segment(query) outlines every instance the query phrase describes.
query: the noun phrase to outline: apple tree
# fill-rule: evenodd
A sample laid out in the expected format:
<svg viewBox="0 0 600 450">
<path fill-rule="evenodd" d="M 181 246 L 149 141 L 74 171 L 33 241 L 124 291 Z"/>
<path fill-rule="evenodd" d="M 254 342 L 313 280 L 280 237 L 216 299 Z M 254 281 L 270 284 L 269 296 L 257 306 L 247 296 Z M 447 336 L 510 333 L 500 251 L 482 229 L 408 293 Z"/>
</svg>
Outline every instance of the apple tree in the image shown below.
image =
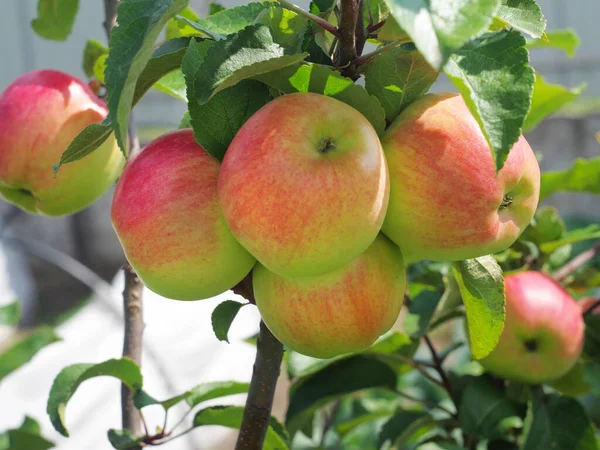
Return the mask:
<svg viewBox="0 0 600 450">
<path fill-rule="evenodd" d="M 97 362 L 74 361 L 57 375 L 47 400 L 48 417 L 56 431 L 68 437 L 68 402 L 82 382 L 103 375 L 121 381 L 122 426 L 108 431 L 108 440 L 115 449 L 139 449 L 164 444 L 205 425 L 219 425 L 239 429 L 236 449 L 592 450 L 600 448 L 599 415 L 591 406 L 600 394 L 600 281 L 597 255 L 600 226 L 567 227 L 556 209 L 537 205 L 558 191 L 600 193 L 600 159 L 578 160 L 567 170 L 541 173 L 534 150 L 522 135 L 582 93 L 549 83 L 529 63 L 529 51 L 547 47 L 573 54 L 578 38 L 569 30 L 549 30 L 536 0 L 313 0 L 306 10 L 285 0 L 254 2 L 228 9 L 212 2 L 208 17 L 200 17 L 185 0 L 104 0 L 108 45 L 88 40 L 82 62 L 88 83 L 58 71 L 37 71 L 19 76 L 0 97 L 0 196 L 31 213 L 66 216 L 86 207 L 116 183 L 111 220 L 128 260 L 125 270 L 123 358 Z M 158 400 L 144 387 L 141 363 L 144 286 L 171 301 L 200 301 L 230 290 L 246 301 L 227 300 L 216 307 L 211 318 L 216 338 L 224 341 L 239 309 L 257 307 L 261 317 L 253 375 L 250 384 L 229 381 L 181 387 L 181 395 Z M 181 125 L 140 149 L 130 115 L 150 88 L 187 102 Z M 59 42 L 69 35 L 77 14 L 78 0 L 39 1 L 33 32 Z M 0 380 L 59 337 L 44 326 L 0 353 Z M 33 450 L 53 447 L 32 418 L 26 418 L 22 426 L 0 434 L 0 448 Z M 194 416 L 187 428 L 145 423 L 144 408 L 158 404 L 165 412 L 184 402 Z M 282 370 L 290 381 L 289 405 L 283 422 L 270 415 L 276 384 Z M 247 391 L 246 406 L 207 406 L 202 403 Z M 19 320 L 15 304 L 0 308 L 0 323 L 11 326 Z M 454 86 L 456 93 L 430 93 L 436 80 L 445 76 Z"/>
</svg>

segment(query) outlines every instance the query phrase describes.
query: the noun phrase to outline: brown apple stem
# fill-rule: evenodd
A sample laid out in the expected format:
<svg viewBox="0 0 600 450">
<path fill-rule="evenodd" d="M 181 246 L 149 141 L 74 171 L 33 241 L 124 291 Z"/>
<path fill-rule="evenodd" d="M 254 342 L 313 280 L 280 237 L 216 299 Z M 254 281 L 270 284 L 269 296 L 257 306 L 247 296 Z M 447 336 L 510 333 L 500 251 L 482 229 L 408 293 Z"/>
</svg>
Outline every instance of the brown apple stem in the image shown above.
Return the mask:
<svg viewBox="0 0 600 450">
<path fill-rule="evenodd" d="M 600 241 L 590 249 L 580 254 L 574 258 L 558 270 L 551 277 L 558 282 L 564 281 L 569 275 L 580 267 L 588 262 L 596 256 L 600 251 Z"/>
<path fill-rule="evenodd" d="M 275 337 L 261 320 L 257 346 L 257 351 L 248 395 L 238 438 L 235 450 L 262 450 L 267 430 L 269 426 L 274 395 L 284 351 L 282 344 Z"/>
<path fill-rule="evenodd" d="M 143 285 L 140 279 L 130 265 L 126 264 L 123 268 L 125 279 L 125 287 L 123 293 L 123 303 L 125 323 L 125 327 L 123 351 L 123 356 L 131 359 L 141 366 L 142 361 L 143 335 L 144 328 L 142 294 L 143 296 Z M 123 383 L 121 390 L 122 427 L 128 429 L 138 436 L 142 434 L 140 412 L 135 406 L 133 402 L 133 392 Z"/>
</svg>

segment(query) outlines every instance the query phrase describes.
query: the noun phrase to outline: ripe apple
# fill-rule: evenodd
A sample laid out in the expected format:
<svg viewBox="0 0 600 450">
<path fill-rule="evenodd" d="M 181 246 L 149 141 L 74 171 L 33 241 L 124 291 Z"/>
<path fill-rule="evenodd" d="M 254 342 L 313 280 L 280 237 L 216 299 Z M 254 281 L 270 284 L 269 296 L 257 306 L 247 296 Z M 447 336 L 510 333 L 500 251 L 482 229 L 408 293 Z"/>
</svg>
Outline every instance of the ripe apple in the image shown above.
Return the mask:
<svg viewBox="0 0 600 450">
<path fill-rule="evenodd" d="M 505 276 L 506 310 L 505 325 L 497 346 L 489 355 L 479 362 L 490 372 L 510 380 L 535 384 L 549 382 L 560 378 L 574 366 L 582 351 L 584 339 L 584 324 L 580 307 L 570 295 L 556 282 L 540 272 L 528 271 Z"/>
<path fill-rule="evenodd" d="M 404 264 L 401 252 L 390 240 L 380 234 L 366 251 L 341 268 L 325 274 L 312 277 L 293 278 L 277 275 L 258 263 L 253 272 L 253 282 L 256 304 L 266 325 L 281 342 L 299 353 L 318 358 L 329 358 L 342 354 L 364 350 L 373 344 L 378 337 L 390 329 L 398 317 L 403 301 L 406 281 Z"/>
<path fill-rule="evenodd" d="M 333 98 L 311 93 L 295 93 L 277 98 L 260 109 L 240 129 L 226 152 L 219 178 L 219 198 L 226 221 L 235 237 L 263 265 L 271 271 L 284 276 L 315 276 L 339 268 L 366 250 L 378 234 L 387 208 L 389 188 L 387 167 L 377 134 L 366 118 L 353 108 Z"/>
<path fill-rule="evenodd" d="M 117 184 L 111 210 L 111 217 L 114 228 L 130 263 L 148 288 L 165 297 L 181 300 L 194 300 L 212 297 L 232 288 L 248 274 L 255 263 L 255 259 L 236 241 L 225 223 L 217 198 L 217 185 L 220 163 L 195 142 L 191 128 L 168 133 L 154 140 L 129 162 Z"/>
<path fill-rule="evenodd" d="M 402 249 L 405 259 L 412 262 L 420 259 L 441 260 L 463 260 L 501 251 L 509 247 L 527 226 L 533 216 L 539 199 L 540 171 L 534 153 L 524 138 L 520 137 L 510 152 L 505 164 L 497 175 L 489 145 L 461 96 L 456 94 L 428 94 L 410 105 L 393 123 L 381 139 L 390 172 L 390 197 L 388 209 L 382 231 Z"/>
<path fill-rule="evenodd" d="M 88 206 L 112 186 L 123 169 L 125 160 L 112 135 L 93 153 L 78 161 L 61 166 L 55 179 L 52 166 L 59 161 L 62 154 L 76 135 L 88 125 L 102 122 L 108 114 L 106 106 L 82 81 L 68 74 L 52 70 L 41 70 L 24 74 L 17 78 L 0 96 L 0 195 L 10 202 L 29 212 L 54 216 L 71 214 Z"/>
</svg>

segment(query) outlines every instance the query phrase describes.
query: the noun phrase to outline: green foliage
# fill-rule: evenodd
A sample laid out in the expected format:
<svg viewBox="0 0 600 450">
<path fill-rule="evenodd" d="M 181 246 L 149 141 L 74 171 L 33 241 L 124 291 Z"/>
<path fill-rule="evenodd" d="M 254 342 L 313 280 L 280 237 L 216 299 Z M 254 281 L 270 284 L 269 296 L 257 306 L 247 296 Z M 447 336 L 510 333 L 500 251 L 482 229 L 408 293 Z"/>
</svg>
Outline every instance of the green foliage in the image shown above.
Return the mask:
<svg viewBox="0 0 600 450">
<path fill-rule="evenodd" d="M 546 32 L 543 38 L 530 41 L 527 45 L 528 48 L 556 48 L 562 50 L 571 58 L 575 57 L 575 52 L 580 43 L 579 37 L 573 29 L 565 29 Z"/>
<path fill-rule="evenodd" d="M 194 427 L 206 425 L 219 425 L 231 428 L 239 428 L 241 424 L 243 413 L 243 408 L 238 406 L 213 406 L 200 410 L 195 416 L 193 422 Z M 285 432 L 283 427 L 272 417 L 270 424 L 267 430 L 263 450 L 288 450 L 289 438 Z"/>
<path fill-rule="evenodd" d="M 138 81 L 153 54 L 154 44 L 167 21 L 173 17 L 187 6 L 189 0 L 155 0 L 151 2 L 142 2 L 135 0 L 122 0 L 118 7 L 118 24 L 111 33 L 105 78 L 105 83 L 110 94 L 108 100 L 109 115 L 117 141 L 125 155 L 130 112 L 134 102 Z"/>
<path fill-rule="evenodd" d="M 108 439 L 110 443 L 115 449 L 120 450 L 125 450 L 133 448 L 142 442 L 142 438 L 136 437 L 131 431 L 127 429 L 121 430 L 110 429 L 107 434 Z"/>
<path fill-rule="evenodd" d="M 271 72 L 254 78 L 284 93 L 303 92 L 313 92 L 329 96 L 341 101 L 353 107 L 363 114 L 372 124 L 378 134 L 382 134 L 385 128 L 385 113 L 376 97 L 370 96 L 364 88 L 354 83 L 349 79 L 342 76 L 337 72 L 328 67 L 315 64 L 301 64 L 288 67 L 282 70 Z"/>
<path fill-rule="evenodd" d="M 551 195 L 558 192 L 585 192 L 595 194 L 600 194 L 600 157 L 589 159 L 576 159 L 571 167 L 567 169 L 559 171 L 547 171 L 542 174 L 541 179 L 540 202 Z"/>
<path fill-rule="evenodd" d="M 177 69 L 165 75 L 153 85 L 153 88 L 158 90 L 170 96 L 187 103 L 185 79 L 181 70 Z"/>
<path fill-rule="evenodd" d="M 443 69 L 463 96 L 470 110 L 479 124 L 491 148 L 497 169 L 502 168 L 510 150 L 521 134 L 521 128 L 530 107 L 534 81 L 534 72 L 528 64 L 529 60 L 524 38 L 516 31 L 491 34 L 471 42 L 451 57 Z"/>
<path fill-rule="evenodd" d="M 41 434 L 41 428 L 38 422 L 27 416 L 18 428 L 10 429 L 0 434 L 0 450 L 46 450 L 54 447 L 54 444 L 46 439 Z"/>
<path fill-rule="evenodd" d="M 491 256 L 487 256 L 453 263 L 452 267 L 454 276 L 458 284 L 466 310 L 471 347 L 474 358 L 481 359 L 488 355 L 495 347 L 504 327 L 505 309 L 504 284 L 502 272 L 499 266 Z"/>
<path fill-rule="evenodd" d="M 429 64 L 436 69 L 441 69 L 452 54 L 461 48 L 466 43 L 486 30 L 492 22 L 492 17 L 500 6 L 500 0 L 458 0 L 453 2 L 451 7 L 445 6 L 446 0 L 416 0 L 412 2 L 407 2 L 400 0 L 386 0 L 391 14 L 410 37 Z"/>
<path fill-rule="evenodd" d="M 572 102 L 578 98 L 587 85 L 584 83 L 575 88 L 570 89 L 562 86 L 549 83 L 545 80 L 541 74 L 536 73 L 536 80 L 534 85 L 531 106 L 523 125 L 523 132 L 528 131 L 536 127 L 542 120 L 560 110 L 563 106 Z"/>
<path fill-rule="evenodd" d="M 26 335 L 10 345 L 3 348 L 0 354 L 0 380 L 30 361 L 39 351 L 48 345 L 60 341 L 60 339 L 51 327 L 43 326 Z"/>
<path fill-rule="evenodd" d="M 195 22 L 200 19 L 199 15 L 190 7 L 185 7 L 176 17 L 169 19 L 165 28 L 166 39 L 172 39 L 180 37 L 193 36 L 198 34 L 197 30 L 187 22 L 190 21 Z M 205 33 L 199 32 L 203 34 Z"/>
<path fill-rule="evenodd" d="M 69 436 L 65 422 L 65 415 L 67 403 L 74 394 L 81 383 L 91 378 L 101 376 L 109 376 L 117 378 L 134 392 L 142 387 L 143 381 L 142 375 L 139 367 L 135 362 L 126 358 L 118 359 L 112 359 L 96 364 L 81 363 L 68 366 L 61 370 L 54 380 L 48 399 L 47 410 L 51 423 L 58 432 L 64 436 Z"/>
<path fill-rule="evenodd" d="M 441 295 L 435 292 L 428 290 L 424 290 L 413 298 L 408 309 L 408 311 L 404 321 L 404 328 L 410 338 L 417 339 L 424 336 L 427 332 L 429 328 L 430 322 L 441 299 Z"/>
<path fill-rule="evenodd" d="M 225 341 L 229 343 L 228 336 L 228 331 L 240 308 L 249 303 L 241 303 L 231 300 L 227 300 L 220 303 L 213 311 L 211 319 L 213 330 L 216 336 L 219 341 Z"/>
<path fill-rule="evenodd" d="M 432 427 L 435 423 L 432 417 L 425 412 L 419 411 L 399 410 L 383 425 L 378 440 L 378 448 L 382 447 L 388 443 L 394 446 L 394 448 L 406 448 L 407 446 L 419 432 L 423 427 Z"/>
<path fill-rule="evenodd" d="M 534 38 L 542 38 L 546 25 L 546 21 L 540 8 L 535 0 L 503 0 L 502 4 L 498 10 L 494 24 L 497 28 L 499 24 L 503 28 L 513 28 L 529 35 Z"/>
<path fill-rule="evenodd" d="M 97 60 L 101 57 L 108 54 L 108 49 L 105 45 L 98 41 L 93 39 L 88 39 L 88 40 L 84 48 L 82 66 L 84 72 L 89 79 L 95 76 L 94 69 Z"/>
<path fill-rule="evenodd" d="M 18 300 L 8 304 L 0 307 L 0 325 L 15 326 L 19 322 L 21 315 L 21 304 Z"/>
<path fill-rule="evenodd" d="M 404 108 L 427 92 L 438 76 L 438 72 L 427 63 L 419 51 L 414 50 L 408 51 L 403 45 L 381 54 L 365 66 L 364 72 L 365 78 L 365 87 L 370 94 L 378 99 L 384 109 L 387 121 L 393 121 Z"/>
<path fill-rule="evenodd" d="M 64 41 L 71 33 L 79 5 L 79 0 L 38 0 L 37 9 L 37 18 L 32 20 L 31 25 L 34 31 L 41 37 L 45 39 L 59 41 Z"/>
</svg>

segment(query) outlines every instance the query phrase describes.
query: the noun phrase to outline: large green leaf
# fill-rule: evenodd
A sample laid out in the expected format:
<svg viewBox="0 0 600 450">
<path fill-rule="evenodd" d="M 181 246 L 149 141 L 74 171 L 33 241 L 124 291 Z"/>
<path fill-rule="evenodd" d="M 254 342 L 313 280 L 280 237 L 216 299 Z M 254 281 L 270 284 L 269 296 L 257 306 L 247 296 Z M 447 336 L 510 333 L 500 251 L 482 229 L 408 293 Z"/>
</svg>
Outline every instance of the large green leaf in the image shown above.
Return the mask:
<svg viewBox="0 0 600 450">
<path fill-rule="evenodd" d="M 377 444 L 378 448 L 382 448 L 386 443 L 391 444 L 393 448 L 397 448 L 402 449 L 406 448 L 411 439 L 421 428 L 430 426 L 435 424 L 434 419 L 427 413 L 423 411 L 419 411 L 399 410 L 384 424 L 379 435 Z"/>
<path fill-rule="evenodd" d="M 0 325 L 14 326 L 19 322 L 21 315 L 21 304 L 18 300 L 8 304 L 0 307 Z"/>
<path fill-rule="evenodd" d="M 441 299 L 441 294 L 428 290 L 423 290 L 416 296 L 412 300 L 406 316 L 404 320 L 404 326 L 405 330 L 410 337 L 414 339 L 417 339 L 423 336 L 427 333 L 430 321 Z"/>
<path fill-rule="evenodd" d="M 165 75 L 153 85 L 153 89 L 158 90 L 168 95 L 184 102 L 187 102 L 185 80 L 181 70 L 177 69 Z"/>
<path fill-rule="evenodd" d="M 108 439 L 111 444 L 115 449 L 120 450 L 126 450 L 138 448 L 138 444 L 140 444 L 144 440 L 140 437 L 135 436 L 131 431 L 127 429 L 121 430 L 110 429 L 107 434 Z"/>
<path fill-rule="evenodd" d="M 231 300 L 226 300 L 217 305 L 213 311 L 211 318 L 212 327 L 216 337 L 220 341 L 225 341 L 229 343 L 228 336 L 228 332 L 233 321 L 242 307 L 249 303 L 242 303 Z"/>
<path fill-rule="evenodd" d="M 446 0 L 386 0 L 391 14 L 411 38 L 419 50 L 432 67 L 439 69 L 444 66 L 450 55 L 459 49 L 467 42 L 486 30 L 491 23 L 494 15 L 498 10 L 501 4 L 500 0 L 454 0 L 450 6 Z"/>
<path fill-rule="evenodd" d="M 351 80 L 342 76 L 337 72 L 326 66 L 314 64 L 299 64 L 280 70 L 261 75 L 254 78 L 284 93 L 303 92 L 311 92 L 323 94 L 337 99 L 353 107 L 360 112 L 369 120 L 380 136 L 385 128 L 385 113 L 376 97 L 370 95 L 363 87 L 356 84 Z"/>
<path fill-rule="evenodd" d="M 415 50 L 409 51 L 403 45 L 383 53 L 367 64 L 364 70 L 365 80 L 365 87 L 369 93 L 378 99 L 385 111 L 387 121 L 393 121 L 400 112 L 412 102 L 426 93 L 437 78 L 439 73 L 426 62 L 421 53 Z"/>
<path fill-rule="evenodd" d="M 278 44 L 283 48 L 285 53 L 290 55 L 297 54 L 302 52 L 302 46 L 308 26 L 308 20 L 295 12 L 283 8 L 278 6 L 270 6 L 269 8 L 262 11 L 257 18 L 256 23 L 265 25 L 270 29 L 274 42 Z"/>
<path fill-rule="evenodd" d="M 505 27 L 511 27 L 527 34 L 534 38 L 538 38 L 542 37 L 546 26 L 546 22 L 541 9 L 535 0 L 503 0 L 503 4 L 499 9 L 496 15 L 495 19 Z"/>
<path fill-rule="evenodd" d="M 558 111 L 565 105 L 572 102 L 579 97 L 587 85 L 584 83 L 574 88 L 570 89 L 563 86 L 549 83 L 545 80 L 541 74 L 536 73 L 536 80 L 534 86 L 530 110 L 526 117 L 523 126 L 523 131 L 528 131 L 536 127 L 542 120 Z"/>
<path fill-rule="evenodd" d="M 180 37 L 193 36 L 198 34 L 198 31 L 190 25 L 184 19 L 194 22 L 200 19 L 200 17 L 191 7 L 186 7 L 175 17 L 170 19 L 167 23 L 165 30 L 166 38 L 171 39 Z"/>
<path fill-rule="evenodd" d="M 81 363 L 68 366 L 61 370 L 54 381 L 49 396 L 47 406 L 47 412 L 50 418 L 51 423 L 58 432 L 64 436 L 69 436 L 65 422 L 65 414 L 67 404 L 76 391 L 80 384 L 93 377 L 106 376 L 116 377 L 132 391 L 136 391 L 142 387 L 143 381 L 142 375 L 139 367 L 135 362 L 126 358 L 122 359 L 112 359 L 96 364 Z"/>
<path fill-rule="evenodd" d="M 37 329 L 30 334 L 18 340 L 14 343 L 4 348 L 0 354 L 0 380 L 20 367 L 31 360 L 39 351 L 48 345 L 60 341 L 60 338 L 57 336 L 52 328 L 44 326 Z"/>
<path fill-rule="evenodd" d="M 244 408 L 237 406 L 212 406 L 199 411 L 195 416 L 193 423 L 194 427 L 206 425 L 219 425 L 231 428 L 239 429 L 241 424 Z M 284 430 L 283 426 L 276 421 L 273 417 L 267 430 L 263 450 L 288 450 L 287 434 Z"/>
<path fill-rule="evenodd" d="M 283 47 L 273 41 L 273 37 L 268 27 L 261 25 L 252 25 L 235 34 L 228 36 L 227 39 L 218 41 L 210 47 L 202 63 L 201 69 L 194 80 L 194 92 L 196 100 L 201 104 L 205 104 L 218 92 L 234 85 L 243 80 L 274 71 L 297 63 L 308 57 L 307 53 L 291 55 L 286 55 Z"/>
<path fill-rule="evenodd" d="M 127 135 L 131 109 L 134 103 L 134 97 L 137 83 L 153 54 L 154 44 L 168 20 L 184 9 L 187 5 L 189 0 L 121 0 L 118 7 L 118 25 L 114 27 L 111 33 L 105 78 L 105 83 L 108 90 L 108 104 L 109 114 L 117 141 L 122 150 L 126 152 Z"/>
<path fill-rule="evenodd" d="M 534 74 L 529 64 L 529 59 L 524 37 L 515 31 L 505 32 L 504 31 L 489 35 L 469 43 L 452 56 L 444 68 L 445 72 L 463 96 L 470 110 L 479 124 L 491 148 L 497 170 L 501 170 L 510 150 L 521 134 L 521 128 L 530 107 L 534 81 Z"/>
<path fill-rule="evenodd" d="M 495 348 L 504 327 L 505 306 L 504 281 L 501 268 L 491 255 L 478 258 L 452 263 L 453 273 L 460 290 L 466 310 L 471 347 L 474 358 L 481 359 L 488 355 Z"/>
<path fill-rule="evenodd" d="M 343 397 L 349 393 L 370 388 L 386 388 L 395 389 L 397 377 L 396 372 L 387 364 L 379 360 L 376 356 L 359 354 L 336 362 L 309 376 L 300 378 L 293 384 L 290 390 L 290 397 L 286 420 L 289 430 L 293 434 L 304 425 L 306 421 L 316 409 L 330 401 Z"/>
<path fill-rule="evenodd" d="M 202 19 L 196 20 L 197 24 L 211 31 L 210 32 L 225 36 L 239 32 L 248 26 L 255 24 L 258 17 L 264 10 L 269 8 L 272 3 L 266 2 L 253 2 L 221 11 Z"/>
<path fill-rule="evenodd" d="M 157 48 L 141 74 L 138 78 L 133 97 L 132 107 L 136 104 L 151 87 L 165 75 L 179 67 L 190 42 L 190 38 L 176 38 L 168 41 Z M 55 174 L 59 169 L 61 165 L 80 160 L 91 153 L 102 145 L 110 135 L 112 131 L 110 116 L 102 124 L 90 124 L 78 134 L 63 153 L 60 162 L 54 166 Z"/>
<path fill-rule="evenodd" d="M 595 194 L 600 194 L 600 157 L 588 159 L 577 158 L 570 168 L 559 171 L 551 171 L 543 172 L 541 178 L 540 201 L 557 192 L 585 192 Z"/>
<path fill-rule="evenodd" d="M 544 38 L 542 38 L 530 41 L 527 45 L 528 48 L 556 48 L 562 50 L 571 58 L 573 58 L 576 50 L 580 42 L 579 37 L 573 29 L 566 29 L 562 30 L 557 30 L 546 32 Z"/>
<path fill-rule="evenodd" d="M 71 33 L 79 5 L 79 0 L 38 0 L 37 11 L 37 18 L 33 19 L 31 25 L 34 31 L 41 37 L 49 40 L 62 41 L 66 40 Z"/>
<path fill-rule="evenodd" d="M 458 409 L 459 413 L 459 421 L 462 429 L 469 434 L 491 441 L 504 437 L 510 426 L 521 426 L 522 422 L 515 404 L 510 401 L 503 390 L 499 388 L 492 380 L 486 377 L 476 377 L 469 380 L 463 392 Z"/>
<path fill-rule="evenodd" d="M 564 246 L 567 245 L 582 241 L 600 238 L 600 226 L 596 224 L 592 224 L 587 227 L 573 230 L 566 232 L 558 239 L 540 244 L 540 250 L 545 253 L 551 253 Z"/>
<path fill-rule="evenodd" d="M 594 428 L 584 409 L 576 400 L 555 395 L 544 395 L 536 391 L 533 397 L 528 414 L 521 450 L 575 449 L 580 450 L 597 450 L 598 446 L 596 441 Z"/>
</svg>

